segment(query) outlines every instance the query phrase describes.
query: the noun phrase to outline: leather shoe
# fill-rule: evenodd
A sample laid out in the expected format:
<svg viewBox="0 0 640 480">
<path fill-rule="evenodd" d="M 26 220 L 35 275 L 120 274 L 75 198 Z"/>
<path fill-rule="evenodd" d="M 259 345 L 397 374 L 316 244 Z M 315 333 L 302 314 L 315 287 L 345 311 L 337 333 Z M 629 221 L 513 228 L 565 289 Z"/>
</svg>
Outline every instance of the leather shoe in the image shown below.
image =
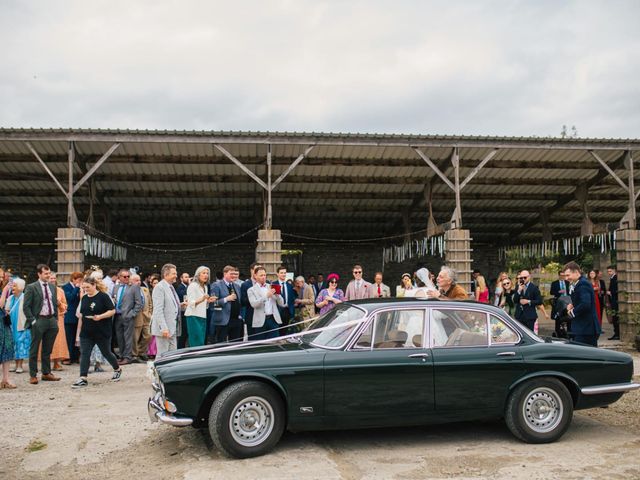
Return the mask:
<svg viewBox="0 0 640 480">
<path fill-rule="evenodd" d="M 126 359 L 122 359 L 118 361 L 119 366 L 120 365 L 128 365 L 132 363 L 130 360 Z"/>
<path fill-rule="evenodd" d="M 58 381 L 62 378 L 56 376 L 51 373 L 47 374 L 43 374 L 40 378 L 44 381 Z"/>
<path fill-rule="evenodd" d="M 616 335 L 613 336 L 608 338 L 608 340 L 620 340 L 620 337 Z"/>
<path fill-rule="evenodd" d="M 38 384 L 38 380 L 37 377 L 30 377 L 29 383 L 34 385 L 37 384 Z"/>
</svg>

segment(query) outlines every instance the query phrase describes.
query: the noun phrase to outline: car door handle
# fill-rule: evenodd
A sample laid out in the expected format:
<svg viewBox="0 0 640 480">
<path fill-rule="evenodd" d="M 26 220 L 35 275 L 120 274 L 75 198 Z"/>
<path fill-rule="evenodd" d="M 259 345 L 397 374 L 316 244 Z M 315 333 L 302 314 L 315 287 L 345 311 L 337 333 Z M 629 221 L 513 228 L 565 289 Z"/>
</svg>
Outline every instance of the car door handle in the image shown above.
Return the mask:
<svg viewBox="0 0 640 480">
<path fill-rule="evenodd" d="M 412 354 L 407 357 L 409 358 L 428 358 L 429 356 L 429 354 L 427 353 L 415 353 L 417 354 Z"/>
<path fill-rule="evenodd" d="M 516 352 L 512 351 L 508 351 L 504 352 L 500 352 L 495 355 L 497 356 L 515 356 L 516 354 Z"/>
</svg>

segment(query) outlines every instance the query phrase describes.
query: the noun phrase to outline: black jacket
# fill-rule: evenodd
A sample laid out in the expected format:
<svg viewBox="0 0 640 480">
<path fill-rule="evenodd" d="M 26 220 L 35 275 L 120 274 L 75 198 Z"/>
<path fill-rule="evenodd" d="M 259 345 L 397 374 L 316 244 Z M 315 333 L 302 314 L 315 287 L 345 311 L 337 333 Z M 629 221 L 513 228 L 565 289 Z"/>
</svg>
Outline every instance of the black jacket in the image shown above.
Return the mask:
<svg viewBox="0 0 640 480">
<path fill-rule="evenodd" d="M 517 290 L 514 296 L 515 312 L 515 318 L 518 320 L 533 320 L 537 319 L 537 312 L 536 307 L 543 303 L 539 288 L 534 284 L 530 282 L 522 295 Z M 525 299 L 530 300 L 530 303 L 523 305 L 519 304 L 521 299 Z"/>
</svg>

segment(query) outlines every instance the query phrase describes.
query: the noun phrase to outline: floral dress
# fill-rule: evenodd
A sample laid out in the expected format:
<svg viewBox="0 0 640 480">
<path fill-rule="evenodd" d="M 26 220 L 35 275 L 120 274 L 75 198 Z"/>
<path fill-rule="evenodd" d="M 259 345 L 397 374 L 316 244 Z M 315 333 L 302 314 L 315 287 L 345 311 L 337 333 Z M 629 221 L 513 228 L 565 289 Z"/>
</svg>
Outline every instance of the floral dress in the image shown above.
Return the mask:
<svg viewBox="0 0 640 480">
<path fill-rule="evenodd" d="M 24 296 L 22 292 L 19 297 L 11 296 L 8 302 L 8 308 L 11 319 L 13 333 L 15 353 L 15 360 L 21 360 L 28 359 L 31 340 L 31 331 L 20 324 L 20 319 L 22 311 L 22 307 Z"/>
<path fill-rule="evenodd" d="M 319 294 L 316 300 L 316 304 L 320 303 L 330 296 L 328 290 L 329 289 L 323 289 Z M 344 301 L 344 292 L 340 289 L 336 289 L 332 296 L 332 297 L 341 301 Z M 328 304 L 322 307 L 319 313 L 321 315 L 332 309 L 336 304 L 330 301 Z"/>
</svg>

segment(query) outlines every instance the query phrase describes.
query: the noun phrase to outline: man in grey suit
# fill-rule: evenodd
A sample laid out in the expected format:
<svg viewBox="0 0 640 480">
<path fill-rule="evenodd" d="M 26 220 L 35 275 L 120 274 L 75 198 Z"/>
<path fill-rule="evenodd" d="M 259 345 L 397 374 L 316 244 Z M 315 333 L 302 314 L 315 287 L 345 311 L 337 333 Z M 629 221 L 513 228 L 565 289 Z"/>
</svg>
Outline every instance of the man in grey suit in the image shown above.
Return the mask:
<svg viewBox="0 0 640 480">
<path fill-rule="evenodd" d="M 151 324 L 151 332 L 156 338 L 157 354 L 158 358 L 162 354 L 168 351 L 176 350 L 177 346 L 177 336 L 180 335 L 180 325 L 179 318 L 181 303 L 173 286 L 177 278 L 177 270 L 175 265 L 171 264 L 164 264 L 161 270 L 162 279 L 153 290 L 152 296 L 153 310 Z"/>
<path fill-rule="evenodd" d="M 284 307 L 284 301 L 281 295 L 277 294 L 275 289 L 270 285 L 266 283 L 266 272 L 265 268 L 261 266 L 256 266 L 254 272 L 255 272 L 256 282 L 254 286 L 248 289 L 247 293 L 249 301 L 254 310 L 252 324 L 255 333 L 254 336 L 256 340 L 275 338 L 279 336 L 279 328 L 282 324 L 278 307 Z"/>
<path fill-rule="evenodd" d="M 113 299 L 116 307 L 115 324 L 116 337 L 119 350 L 119 365 L 125 365 L 133 363 L 133 347 L 135 320 L 136 316 L 142 310 L 141 292 L 139 286 L 130 282 L 130 272 L 126 269 L 121 269 L 118 275 L 119 283 L 115 286 Z"/>
<path fill-rule="evenodd" d="M 39 347 L 42 342 L 41 360 L 42 374 L 42 381 L 57 381 L 61 379 L 51 373 L 50 355 L 58 332 L 57 311 L 57 294 L 55 285 L 49 283 L 50 267 L 40 263 L 37 267 L 38 280 L 27 286 L 24 293 L 23 308 L 26 319 L 25 328 L 31 329 L 31 342 L 29 356 L 30 384 L 37 384 L 37 363 Z"/>
</svg>

